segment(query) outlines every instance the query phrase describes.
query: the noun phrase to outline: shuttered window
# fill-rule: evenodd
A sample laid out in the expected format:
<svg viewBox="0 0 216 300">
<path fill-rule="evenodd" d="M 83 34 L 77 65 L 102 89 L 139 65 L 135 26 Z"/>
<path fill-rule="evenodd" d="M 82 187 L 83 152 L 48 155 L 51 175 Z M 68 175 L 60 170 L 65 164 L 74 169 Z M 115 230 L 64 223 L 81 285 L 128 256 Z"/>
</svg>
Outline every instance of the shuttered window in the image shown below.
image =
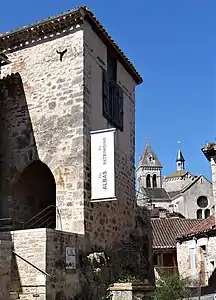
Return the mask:
<svg viewBox="0 0 216 300">
<path fill-rule="evenodd" d="M 107 74 L 105 70 L 103 70 L 103 115 L 113 126 L 121 131 L 123 131 L 123 118 L 124 114 L 123 107 L 123 91 L 121 87 L 113 80 L 109 80 Z"/>
</svg>

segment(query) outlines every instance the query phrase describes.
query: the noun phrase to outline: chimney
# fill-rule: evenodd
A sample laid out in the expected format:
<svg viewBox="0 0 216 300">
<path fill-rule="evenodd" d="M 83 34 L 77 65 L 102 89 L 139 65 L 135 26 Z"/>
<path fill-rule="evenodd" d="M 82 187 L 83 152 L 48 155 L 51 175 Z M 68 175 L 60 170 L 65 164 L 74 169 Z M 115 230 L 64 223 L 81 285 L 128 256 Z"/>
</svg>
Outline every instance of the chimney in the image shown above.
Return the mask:
<svg viewBox="0 0 216 300">
<path fill-rule="evenodd" d="M 211 166 L 212 176 L 212 182 L 213 196 L 213 200 L 214 214 L 216 211 L 215 212 L 216 202 L 216 143 L 208 143 L 202 150 L 202 151 L 206 157 L 209 161 Z"/>
<path fill-rule="evenodd" d="M 167 216 L 167 214 L 165 210 L 160 210 L 159 213 L 159 218 L 166 218 Z"/>
</svg>

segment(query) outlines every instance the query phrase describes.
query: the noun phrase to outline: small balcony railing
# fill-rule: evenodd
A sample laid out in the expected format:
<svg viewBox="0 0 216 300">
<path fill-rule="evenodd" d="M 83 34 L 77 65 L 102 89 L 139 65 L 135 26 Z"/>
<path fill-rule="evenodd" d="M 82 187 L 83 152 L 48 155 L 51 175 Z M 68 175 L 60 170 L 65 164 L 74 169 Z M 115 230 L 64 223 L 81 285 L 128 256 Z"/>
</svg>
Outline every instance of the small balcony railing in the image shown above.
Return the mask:
<svg viewBox="0 0 216 300">
<path fill-rule="evenodd" d="M 43 210 L 24 222 L 16 222 L 11 218 L 4 218 L 0 219 L 0 232 L 9 231 L 39 228 L 55 228 L 56 224 L 56 211 L 57 207 L 53 205 L 49 205 L 51 206 L 48 206 Z"/>
</svg>

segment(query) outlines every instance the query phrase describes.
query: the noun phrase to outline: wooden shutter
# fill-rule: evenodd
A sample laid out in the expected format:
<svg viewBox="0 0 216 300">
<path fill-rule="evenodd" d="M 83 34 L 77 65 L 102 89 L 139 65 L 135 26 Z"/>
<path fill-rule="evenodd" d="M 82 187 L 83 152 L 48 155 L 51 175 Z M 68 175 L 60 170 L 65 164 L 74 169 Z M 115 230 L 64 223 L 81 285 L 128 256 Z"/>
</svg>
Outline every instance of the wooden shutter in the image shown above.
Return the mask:
<svg viewBox="0 0 216 300">
<path fill-rule="evenodd" d="M 115 91 L 115 124 L 117 128 L 118 129 L 122 131 L 123 131 L 123 119 L 124 115 L 123 106 L 123 90 L 117 85 L 116 84 Z"/>
<path fill-rule="evenodd" d="M 106 72 L 107 71 L 103 70 L 102 78 L 103 84 L 102 89 L 103 105 L 103 116 L 108 119 L 110 118 L 110 114 L 109 110 L 110 112 L 109 103 L 109 92 L 108 81 L 107 77 Z"/>
<path fill-rule="evenodd" d="M 123 91 L 121 87 L 118 87 L 119 93 L 118 101 L 119 105 L 119 128 L 122 132 L 123 131 L 124 121 L 124 95 Z"/>
</svg>

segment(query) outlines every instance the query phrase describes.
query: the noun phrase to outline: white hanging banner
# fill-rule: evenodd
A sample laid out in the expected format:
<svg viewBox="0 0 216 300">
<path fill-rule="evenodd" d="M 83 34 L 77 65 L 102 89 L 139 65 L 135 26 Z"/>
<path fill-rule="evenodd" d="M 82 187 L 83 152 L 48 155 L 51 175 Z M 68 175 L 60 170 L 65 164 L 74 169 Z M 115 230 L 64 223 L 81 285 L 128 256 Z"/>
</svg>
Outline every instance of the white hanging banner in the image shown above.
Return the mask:
<svg viewBox="0 0 216 300">
<path fill-rule="evenodd" d="M 103 201 L 116 200 L 115 175 L 115 133 L 116 129 L 108 129 L 96 131 L 91 131 L 91 197 L 92 201 Z"/>
</svg>

